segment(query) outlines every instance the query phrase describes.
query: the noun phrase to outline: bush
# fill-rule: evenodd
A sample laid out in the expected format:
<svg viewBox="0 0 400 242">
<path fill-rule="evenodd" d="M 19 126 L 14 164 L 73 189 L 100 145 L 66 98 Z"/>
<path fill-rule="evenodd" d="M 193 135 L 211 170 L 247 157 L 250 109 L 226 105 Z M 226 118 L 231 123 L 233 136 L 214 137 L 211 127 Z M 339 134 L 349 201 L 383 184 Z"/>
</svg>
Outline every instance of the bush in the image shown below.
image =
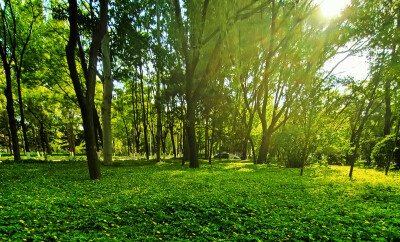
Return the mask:
<svg viewBox="0 0 400 242">
<path fill-rule="evenodd" d="M 286 168 L 298 168 L 302 167 L 302 158 L 301 160 L 303 150 L 304 142 L 304 137 L 300 128 L 294 127 L 289 128 L 283 128 L 282 131 L 276 134 L 273 139 L 275 146 L 279 147 L 279 152 L 284 160 Z"/>
<path fill-rule="evenodd" d="M 394 157 L 393 158 L 393 153 L 395 146 L 395 136 L 393 135 L 389 135 L 375 145 L 372 152 L 372 158 L 374 161 L 377 168 L 384 168 L 384 167 L 392 162 Z"/>
<path fill-rule="evenodd" d="M 334 146 L 327 146 L 322 149 L 322 153 L 326 160 L 329 166 L 330 165 L 343 165 L 345 161 L 343 153 L 338 147 Z"/>
<path fill-rule="evenodd" d="M 372 153 L 373 149 L 375 146 L 381 139 L 377 139 L 376 137 L 371 137 L 371 138 L 364 140 L 361 144 L 361 153 L 362 159 L 366 160 L 365 161 L 364 165 L 367 167 L 371 166 L 372 164 Z"/>
</svg>

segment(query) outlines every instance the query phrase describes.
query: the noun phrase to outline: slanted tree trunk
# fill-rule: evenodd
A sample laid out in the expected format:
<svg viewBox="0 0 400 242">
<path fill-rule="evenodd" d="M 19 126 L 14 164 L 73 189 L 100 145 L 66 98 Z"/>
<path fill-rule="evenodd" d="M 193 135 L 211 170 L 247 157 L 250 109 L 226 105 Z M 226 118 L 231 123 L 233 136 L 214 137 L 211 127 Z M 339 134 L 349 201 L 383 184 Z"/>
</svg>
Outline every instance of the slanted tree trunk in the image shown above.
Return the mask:
<svg viewBox="0 0 400 242">
<path fill-rule="evenodd" d="M 67 61 L 71 77 L 81 111 L 83 123 L 89 172 L 90 179 L 100 179 L 101 175 L 100 166 L 97 154 L 96 145 L 96 141 L 94 121 L 94 113 L 95 109 L 94 104 L 94 95 L 95 93 L 97 56 L 100 49 L 102 40 L 107 31 L 108 13 L 108 0 L 99 0 L 100 4 L 100 18 L 92 34 L 92 41 L 90 45 L 89 56 L 89 66 L 87 67 L 85 62 L 85 58 L 81 58 L 81 64 L 85 73 L 86 87 L 86 91 L 84 94 L 84 89 L 81 84 L 76 64 L 75 51 L 79 39 L 78 18 L 78 11 L 77 0 L 68 0 L 69 4 L 68 13 L 69 11 L 70 34 L 66 50 Z"/>
<path fill-rule="evenodd" d="M 103 84 L 103 93 L 102 112 L 103 134 L 103 147 L 104 165 L 112 165 L 112 140 L 111 117 L 111 109 L 112 95 L 113 85 L 111 73 L 110 45 L 109 44 L 110 38 L 107 33 L 102 40 L 102 45 L 103 79 L 104 77 Z"/>
</svg>

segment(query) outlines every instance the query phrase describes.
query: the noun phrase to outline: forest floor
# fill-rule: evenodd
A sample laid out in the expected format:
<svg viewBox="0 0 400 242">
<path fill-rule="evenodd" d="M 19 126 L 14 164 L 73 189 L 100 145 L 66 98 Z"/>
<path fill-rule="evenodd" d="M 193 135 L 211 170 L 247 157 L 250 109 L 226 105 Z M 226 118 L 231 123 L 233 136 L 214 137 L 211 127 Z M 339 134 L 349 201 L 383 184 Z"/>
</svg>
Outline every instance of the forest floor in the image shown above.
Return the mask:
<svg viewBox="0 0 400 242">
<path fill-rule="evenodd" d="M 353 181 L 347 178 L 349 167 L 336 166 L 308 168 L 301 178 L 298 169 L 277 168 L 237 161 L 216 161 L 212 166 L 202 162 L 200 170 L 180 166 L 180 160 L 167 160 L 160 163 L 145 161 L 117 161 L 113 167 L 102 167 L 102 179 L 94 181 L 88 179 L 87 163 L 82 161 L 72 161 L 23 164 L 0 164 L 0 241 L 74 241 L 78 240 L 109 241 L 130 241 L 134 240 L 157 241 L 185 240 L 189 241 L 222 240 L 240 241 L 247 240 L 277 241 L 290 240 L 382 240 L 400 240 L 400 174 L 392 171 L 387 177 L 379 170 L 355 168 Z"/>
</svg>

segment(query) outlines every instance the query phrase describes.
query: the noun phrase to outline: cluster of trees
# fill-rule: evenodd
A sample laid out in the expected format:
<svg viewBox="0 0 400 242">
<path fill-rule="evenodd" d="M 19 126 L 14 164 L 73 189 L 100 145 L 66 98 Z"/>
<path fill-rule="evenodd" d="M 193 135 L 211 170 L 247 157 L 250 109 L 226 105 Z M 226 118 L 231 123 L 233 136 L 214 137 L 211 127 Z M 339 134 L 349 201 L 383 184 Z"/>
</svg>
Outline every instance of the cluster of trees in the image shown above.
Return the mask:
<svg viewBox="0 0 400 242">
<path fill-rule="evenodd" d="M 111 165 L 112 154 L 143 155 L 148 160 L 154 153 L 158 162 L 162 155 L 183 156 L 182 164 L 188 161 L 191 168 L 199 168 L 199 158 L 211 159 L 213 153 L 224 152 L 236 153 L 243 159 L 253 159 L 255 164 L 278 162 L 290 167 L 302 168 L 312 162 L 326 161 L 330 164 L 345 164 L 351 166 L 350 177 L 355 163 L 360 157 L 369 166 L 376 166 L 388 169 L 394 159 L 399 166 L 397 151 L 399 126 L 398 78 L 400 25 L 400 6 L 398 1 L 368 0 L 355 0 L 336 18 L 328 19 L 323 17 L 319 8 L 312 0 L 229 1 L 129 0 L 76 1 L 6 0 L 0 4 L 0 51 L 2 63 L 1 87 L 5 95 L 0 97 L 0 145 L 19 160 L 21 150 L 29 155 L 32 150 L 45 155 L 54 152 L 68 151 L 72 154 L 84 151 L 87 155 L 91 179 L 101 178 L 98 152 L 103 152 L 105 164 Z M 333 76 L 333 70 L 324 70 L 325 63 L 339 52 L 347 57 L 362 53 L 368 57 L 371 71 L 365 80 Z"/>
</svg>

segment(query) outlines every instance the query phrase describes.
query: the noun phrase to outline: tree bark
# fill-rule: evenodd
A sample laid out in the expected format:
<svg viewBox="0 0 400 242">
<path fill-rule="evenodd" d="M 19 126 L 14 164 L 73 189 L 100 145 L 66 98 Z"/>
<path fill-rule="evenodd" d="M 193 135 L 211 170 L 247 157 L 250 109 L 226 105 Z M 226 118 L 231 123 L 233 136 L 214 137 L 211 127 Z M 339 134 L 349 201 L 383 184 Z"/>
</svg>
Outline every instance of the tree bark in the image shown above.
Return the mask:
<svg viewBox="0 0 400 242">
<path fill-rule="evenodd" d="M 104 80 L 103 81 L 103 93 L 102 112 L 103 134 L 103 147 L 104 165 L 112 165 L 112 139 L 111 116 L 111 109 L 112 95 L 113 85 L 111 71 L 110 45 L 109 47 L 110 38 L 107 33 L 102 40 L 102 48 L 103 76 Z"/>
<path fill-rule="evenodd" d="M 390 85 L 391 87 L 391 82 L 389 78 L 388 77 L 385 81 L 385 106 L 384 125 L 384 137 L 390 134 L 391 132 L 392 121 L 391 102 L 391 90 Z"/>
<path fill-rule="evenodd" d="M 267 156 L 269 152 L 270 141 L 271 139 L 272 133 L 268 131 L 264 132 L 263 132 L 261 144 L 256 164 L 262 164 L 266 162 L 267 160 Z"/>
<path fill-rule="evenodd" d="M 97 69 L 96 68 L 98 52 L 99 52 L 101 45 L 101 40 L 107 31 L 108 13 L 108 0 L 100 0 L 100 20 L 92 34 L 92 41 L 90 45 L 89 56 L 89 66 L 87 69 L 82 62 L 83 69 L 89 72 L 85 73 L 86 85 L 86 93 L 85 95 L 81 84 L 77 69 L 75 58 L 75 49 L 79 39 L 78 18 L 78 11 L 77 0 L 68 0 L 69 4 L 68 13 L 69 11 L 70 34 L 66 50 L 67 61 L 71 77 L 81 111 L 83 123 L 89 172 L 90 179 L 100 179 L 101 175 L 100 166 L 97 154 L 94 120 L 94 113 L 95 109 L 94 104 L 94 99 Z"/>
<path fill-rule="evenodd" d="M 28 159 L 30 155 L 29 153 L 30 151 L 29 143 L 27 135 L 27 128 L 25 122 L 25 118 L 24 114 L 22 97 L 21 88 L 21 76 L 20 71 L 17 70 L 17 80 L 18 98 L 19 102 L 20 116 L 21 120 L 20 123 L 22 128 L 23 134 L 24 143 L 25 147 L 25 151 L 27 154 Z"/>
<path fill-rule="evenodd" d="M 148 133 L 146 116 L 146 111 L 144 97 L 144 91 L 143 78 L 143 74 L 141 70 L 140 76 L 141 76 L 140 80 L 141 90 L 142 115 L 142 119 L 144 135 L 144 146 L 146 155 L 146 159 L 149 160 L 149 151 L 148 136 L 147 131 Z"/>
<path fill-rule="evenodd" d="M 205 154 L 204 158 L 207 159 L 209 156 L 209 151 L 208 147 L 209 139 L 209 122 L 208 117 L 206 117 L 205 132 L 205 139 L 204 143 L 205 147 Z"/>
<path fill-rule="evenodd" d="M 189 149 L 190 164 L 189 165 L 190 168 L 199 168 L 198 153 L 197 154 L 198 150 L 196 139 L 195 122 L 195 105 L 191 97 L 187 97 L 187 125 L 186 130 L 187 138 Z"/>
<path fill-rule="evenodd" d="M 12 147 L 14 159 L 15 161 L 19 161 L 21 159 L 20 154 L 18 137 L 17 128 L 15 117 L 15 113 L 13 103 L 14 102 L 12 92 L 11 66 L 9 64 L 7 59 L 5 47 L 1 41 L 0 44 L 0 52 L 3 64 L 3 66 L 6 76 L 6 87 L 4 91 L 6 98 L 7 102 L 6 107 L 9 121 L 9 125 L 11 133 Z"/>
<path fill-rule="evenodd" d="M 160 32 L 160 26 L 159 21 L 160 17 L 159 10 L 158 1 L 156 1 L 157 29 L 157 50 L 156 57 L 157 61 L 156 66 L 157 85 L 156 90 L 156 101 L 157 119 L 157 123 L 156 144 L 156 161 L 159 162 L 161 161 L 160 151 L 162 130 L 162 126 L 161 119 L 162 111 L 161 102 L 160 87 L 161 79 L 160 81 L 161 64 L 160 47 L 161 49 Z"/>
<path fill-rule="evenodd" d="M 103 146 L 103 133 L 102 128 L 100 123 L 100 119 L 96 108 L 93 103 L 94 110 L 93 113 L 93 117 L 95 128 L 94 126 L 95 131 L 96 143 L 97 151 L 100 151 Z"/>
<path fill-rule="evenodd" d="M 136 145 L 136 152 L 138 152 L 139 154 L 140 148 L 140 126 L 139 116 L 138 99 L 136 83 L 134 84 L 135 85 L 131 84 L 131 96 L 132 100 L 133 116 L 133 126 L 135 130 L 134 141 Z"/>
<path fill-rule="evenodd" d="M 43 122 L 40 122 L 40 134 L 41 144 L 43 155 L 45 159 L 46 161 L 47 159 L 46 144 L 46 140 L 45 135 L 44 126 Z"/>
<path fill-rule="evenodd" d="M 175 144 L 174 133 L 174 129 L 173 120 L 174 119 L 170 120 L 169 127 L 171 139 L 172 146 L 174 158 L 176 158 L 177 154 L 176 146 Z"/>
<path fill-rule="evenodd" d="M 73 124 L 73 120 L 74 116 L 73 113 L 70 113 L 69 120 L 67 126 L 67 131 L 68 143 L 69 151 L 71 156 L 75 156 L 75 138 Z"/>
<path fill-rule="evenodd" d="M 209 157 L 208 155 L 209 162 L 209 165 L 211 165 L 212 159 L 213 150 L 213 146 L 215 135 L 215 125 L 213 121 L 212 124 L 211 139 L 209 143 L 209 155 L 208 153 Z"/>
</svg>

